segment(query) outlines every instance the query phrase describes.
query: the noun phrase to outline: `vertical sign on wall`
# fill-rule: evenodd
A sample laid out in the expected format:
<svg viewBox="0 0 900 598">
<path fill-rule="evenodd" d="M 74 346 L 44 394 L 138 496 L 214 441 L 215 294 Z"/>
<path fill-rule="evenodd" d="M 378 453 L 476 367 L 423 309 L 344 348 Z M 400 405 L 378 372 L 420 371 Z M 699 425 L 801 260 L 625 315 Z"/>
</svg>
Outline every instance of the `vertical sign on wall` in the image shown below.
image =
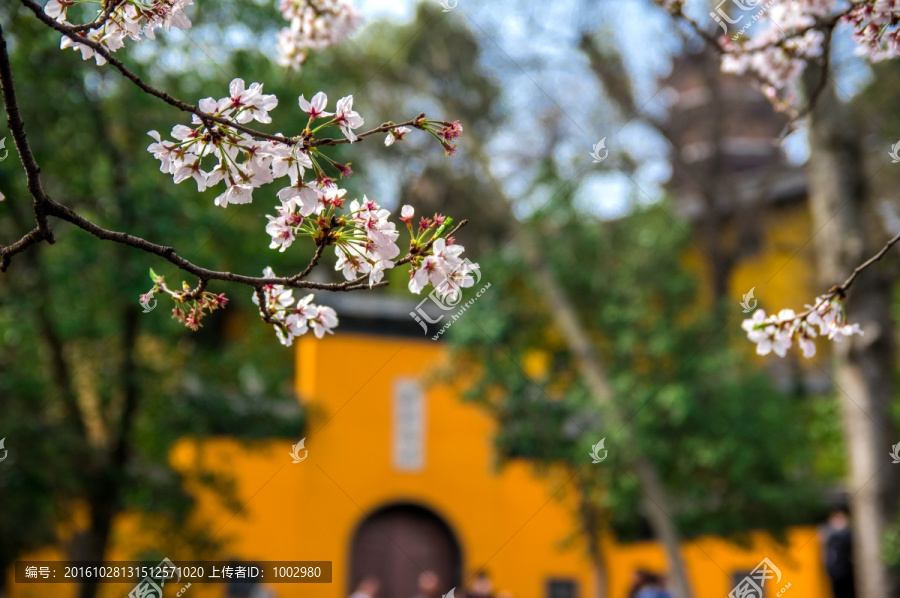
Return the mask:
<svg viewBox="0 0 900 598">
<path fill-rule="evenodd" d="M 393 395 L 393 462 L 396 469 L 402 471 L 419 471 L 424 467 L 425 423 L 425 405 L 423 392 L 421 386 L 417 381 L 409 379 L 399 379 L 394 382 Z"/>
</svg>

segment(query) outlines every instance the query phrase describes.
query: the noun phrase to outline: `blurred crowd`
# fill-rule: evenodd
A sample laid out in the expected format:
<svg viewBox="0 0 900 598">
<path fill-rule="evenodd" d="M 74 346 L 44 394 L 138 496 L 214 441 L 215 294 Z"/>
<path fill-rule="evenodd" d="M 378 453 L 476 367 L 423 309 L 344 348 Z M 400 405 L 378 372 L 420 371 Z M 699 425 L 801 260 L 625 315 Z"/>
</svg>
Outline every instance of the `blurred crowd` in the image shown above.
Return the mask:
<svg viewBox="0 0 900 598">
<path fill-rule="evenodd" d="M 852 558 L 852 538 L 848 507 L 842 505 L 832 510 L 826 523 L 820 527 L 819 532 L 825 571 L 830 583 L 832 598 L 855 598 L 854 581 L 854 570 Z M 388 597 L 380 594 L 381 582 L 377 576 L 368 576 L 361 581 L 349 598 L 514 598 L 512 593 L 504 590 L 495 591 L 494 584 L 486 571 L 479 571 L 468 588 L 455 588 L 446 594 L 440 592 L 442 581 L 436 572 L 428 570 L 420 572 L 417 581 L 417 593 L 408 597 Z M 658 573 L 639 568 L 633 574 L 626 598 L 672 598 L 673 594 L 669 591 L 665 577 Z"/>
<path fill-rule="evenodd" d="M 420 573 L 417 580 L 417 593 L 409 598 L 449 598 L 514 598 L 512 593 L 507 591 L 495 592 L 493 584 L 486 572 L 479 572 L 472 583 L 467 589 L 455 588 L 445 595 L 441 594 L 440 589 L 441 581 L 437 573 L 433 571 L 427 570 Z M 373 575 L 363 579 L 349 598 L 383 598 L 379 594 L 381 584 L 379 579 Z"/>
<path fill-rule="evenodd" d="M 504 590 L 496 591 L 489 575 L 485 572 L 479 572 L 469 587 L 464 589 L 455 588 L 443 596 L 439 590 L 441 582 L 438 575 L 433 571 L 423 571 L 418 575 L 417 585 L 418 589 L 415 595 L 408 598 L 514 598 L 512 593 Z M 628 598 L 671 598 L 671 594 L 665 588 L 665 582 L 663 576 L 644 570 L 639 570 L 635 572 Z M 379 595 L 381 584 L 379 579 L 373 575 L 363 579 L 349 598 L 384 598 Z"/>
</svg>

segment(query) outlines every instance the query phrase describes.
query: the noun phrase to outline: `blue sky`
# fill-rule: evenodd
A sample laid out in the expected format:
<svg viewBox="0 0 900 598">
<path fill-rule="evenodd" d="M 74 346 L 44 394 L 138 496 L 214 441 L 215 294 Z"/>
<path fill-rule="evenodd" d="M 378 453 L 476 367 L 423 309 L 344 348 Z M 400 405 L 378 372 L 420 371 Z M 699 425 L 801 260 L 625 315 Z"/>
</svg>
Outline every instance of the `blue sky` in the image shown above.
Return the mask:
<svg viewBox="0 0 900 598">
<path fill-rule="evenodd" d="M 638 101 L 657 113 L 664 109 L 657 91 L 657 78 L 668 71 L 668 55 L 677 48 L 677 39 L 670 35 L 672 24 L 666 15 L 643 0 L 626 0 L 585 8 L 585 3 L 573 0 L 532 4 L 519 2 L 459 0 L 456 7 L 446 17 L 464 20 L 482 42 L 484 69 L 500 78 L 505 93 L 504 110 L 514 123 L 493 144 L 494 170 L 506 180 L 509 193 L 518 197 L 528 185 L 527 178 L 510 176 L 527 168 L 528 155 L 541 156 L 537 121 L 550 115 L 558 118 L 565 132 L 563 144 L 556 151 L 563 176 L 588 173 L 579 193 L 580 200 L 592 211 L 608 217 L 624 214 L 632 198 L 649 201 L 657 199 L 668 174 L 665 144 L 646 128 L 632 122 L 623 127 L 620 117 L 612 113 L 576 47 L 581 31 L 593 31 L 612 37 L 609 41 L 622 49 L 636 83 Z M 603 138 L 611 156 L 625 148 L 643 164 L 633 182 L 612 167 L 599 168 L 591 162 L 590 148 Z M 415 2 L 408 0 L 358 0 L 358 7 L 367 20 L 390 19 L 402 22 L 413 18 Z M 521 214 L 544 201 L 554 190 L 547 189 L 519 205 Z M 648 39 L 658 40 L 648 45 Z"/>
<path fill-rule="evenodd" d="M 531 163 L 544 155 L 541 123 L 552 117 L 559 121 L 563 140 L 554 153 L 564 178 L 579 172 L 585 177 L 577 195 L 584 208 L 607 218 L 625 214 L 632 201 L 658 201 L 669 172 L 667 145 L 653 130 L 614 112 L 576 46 L 582 32 L 588 31 L 621 50 L 634 82 L 637 104 L 658 117 L 665 113 L 665 103 L 657 82 L 669 72 L 670 58 L 681 46 L 676 23 L 648 0 L 617 0 L 611 1 L 573 0 L 533 3 L 509 0 L 445 0 L 457 6 L 445 16 L 465 23 L 481 41 L 483 71 L 497 79 L 504 92 L 502 108 L 510 123 L 492 142 L 493 169 L 504 182 L 511 197 L 521 197 L 531 182 L 519 173 L 529 172 Z M 170 61 L 161 67 L 176 69 L 188 63 L 194 68 L 218 68 L 216 51 L 227 51 L 211 37 L 220 33 L 196 28 L 185 41 L 184 51 L 193 57 L 189 59 L 176 52 L 163 57 Z M 355 0 L 366 23 L 385 19 L 403 23 L 413 18 L 416 2 L 412 0 Z M 851 45 L 844 43 L 836 61 L 840 88 L 852 94 L 866 79 L 868 70 L 852 57 Z M 395 177 L 373 174 L 374 194 L 390 205 L 400 198 Z M 802 162 L 808 153 L 802 132 L 785 141 L 785 149 L 796 162 Z M 628 152 L 639 165 L 632 179 L 615 169 L 615 156 Z M 518 204 L 521 215 L 547 200 L 554 190 L 544 188 Z M 237 27 L 229 29 L 229 46 L 258 45 L 259 41 Z M 591 146 L 603 139 L 611 159 L 600 165 L 591 163 Z M 702 0 L 687 3 L 696 12 L 704 6 Z M 172 36 L 185 35 L 173 30 Z"/>
<path fill-rule="evenodd" d="M 660 115 L 666 108 L 657 82 L 669 72 L 670 56 L 680 48 L 678 29 L 670 18 L 647 0 L 617 0 L 608 3 L 573 0 L 533 3 L 498 0 L 459 0 L 447 17 L 465 20 L 482 42 L 484 69 L 497 74 L 503 83 L 505 112 L 518 124 L 494 141 L 495 171 L 503 176 L 522 171 L 522 148 L 541 143 L 534 135 L 533 120 L 555 112 L 566 127 L 566 143 L 556 150 L 564 175 L 584 168 L 596 171 L 588 175 L 578 194 L 588 209 L 612 218 L 626 211 L 631 200 L 656 201 L 661 195 L 661 186 L 669 176 L 666 144 L 651 130 L 632 121 L 622 125 L 623 116 L 610 113 L 602 91 L 596 86 L 575 46 L 582 30 L 609 37 L 607 41 L 620 49 L 634 80 L 636 101 L 647 111 Z M 854 55 L 848 36 L 838 37 L 835 64 L 838 87 L 847 94 L 855 94 L 868 79 L 870 71 Z M 413 18 L 414 0 L 357 0 L 358 7 L 368 21 L 386 19 L 405 21 Z M 641 165 L 632 181 L 613 168 L 602 169 L 591 163 L 589 152 L 592 145 L 603 138 L 611 156 L 626 149 Z M 784 148 L 792 162 L 803 163 L 808 153 L 803 130 L 784 141 Z M 688 10 L 701 22 L 709 8 L 702 0 L 687 1 Z M 528 182 L 516 177 L 520 187 L 511 182 L 506 186 L 513 196 L 519 195 Z M 542 197 L 521 204 L 521 211 L 526 213 L 532 203 L 542 203 Z"/>
</svg>

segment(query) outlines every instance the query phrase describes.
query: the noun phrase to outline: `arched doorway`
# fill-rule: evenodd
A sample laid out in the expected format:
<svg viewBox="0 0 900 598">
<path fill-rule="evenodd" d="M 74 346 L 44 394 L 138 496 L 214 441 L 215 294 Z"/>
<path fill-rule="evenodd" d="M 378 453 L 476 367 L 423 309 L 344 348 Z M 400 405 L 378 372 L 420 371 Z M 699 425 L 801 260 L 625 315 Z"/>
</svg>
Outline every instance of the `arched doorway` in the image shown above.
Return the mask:
<svg viewBox="0 0 900 598">
<path fill-rule="evenodd" d="M 438 574 L 440 592 L 445 593 L 451 588 L 459 585 L 461 577 L 461 550 L 453 532 L 443 520 L 431 511 L 420 506 L 409 504 L 395 504 L 380 509 L 367 517 L 358 527 L 354 535 L 351 548 L 350 591 L 366 576 L 376 576 L 382 583 L 378 598 L 412 598 L 416 593 L 418 576 L 422 571 L 431 570 Z"/>
</svg>

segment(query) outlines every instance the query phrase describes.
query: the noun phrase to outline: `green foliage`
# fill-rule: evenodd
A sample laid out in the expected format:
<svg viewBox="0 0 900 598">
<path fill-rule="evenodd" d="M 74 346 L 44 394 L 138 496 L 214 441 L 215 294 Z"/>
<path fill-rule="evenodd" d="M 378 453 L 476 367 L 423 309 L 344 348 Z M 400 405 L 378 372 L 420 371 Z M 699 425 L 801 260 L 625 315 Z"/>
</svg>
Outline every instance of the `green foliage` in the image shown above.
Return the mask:
<svg viewBox="0 0 900 598">
<path fill-rule="evenodd" d="M 633 446 L 625 445 L 622 430 L 610 422 L 610 414 L 593 400 L 580 379 L 576 361 L 556 327 L 535 279 L 515 252 L 500 252 L 479 261 L 493 289 L 480 298 L 474 315 L 456 321 L 449 334 L 458 367 L 479 372 L 467 395 L 493 412 L 502 426 L 496 441 L 505 458 L 524 457 L 545 465 L 566 464 L 577 476 L 583 497 L 624 539 L 644 533 L 639 507 L 643 496 L 629 467 L 637 452 L 654 461 L 675 504 L 665 506 L 687 537 L 711 533 L 739 536 L 745 531 L 763 528 L 778 534 L 788 525 L 808 522 L 817 508 L 817 484 L 803 464 L 808 462 L 811 445 L 805 432 L 804 404 L 775 390 L 768 378 L 748 363 L 747 356 L 733 349 L 736 339 L 698 302 L 696 275 L 685 268 L 685 225 L 675 226 L 663 205 L 635 209 L 629 216 L 613 222 L 594 221 L 572 207 L 569 197 L 561 197 L 531 217 L 542 238 L 533 238 L 589 332 L 614 392 L 618 409 L 625 415 Z M 587 452 L 603 437 L 610 456 L 600 465 L 592 464 Z"/>
</svg>

